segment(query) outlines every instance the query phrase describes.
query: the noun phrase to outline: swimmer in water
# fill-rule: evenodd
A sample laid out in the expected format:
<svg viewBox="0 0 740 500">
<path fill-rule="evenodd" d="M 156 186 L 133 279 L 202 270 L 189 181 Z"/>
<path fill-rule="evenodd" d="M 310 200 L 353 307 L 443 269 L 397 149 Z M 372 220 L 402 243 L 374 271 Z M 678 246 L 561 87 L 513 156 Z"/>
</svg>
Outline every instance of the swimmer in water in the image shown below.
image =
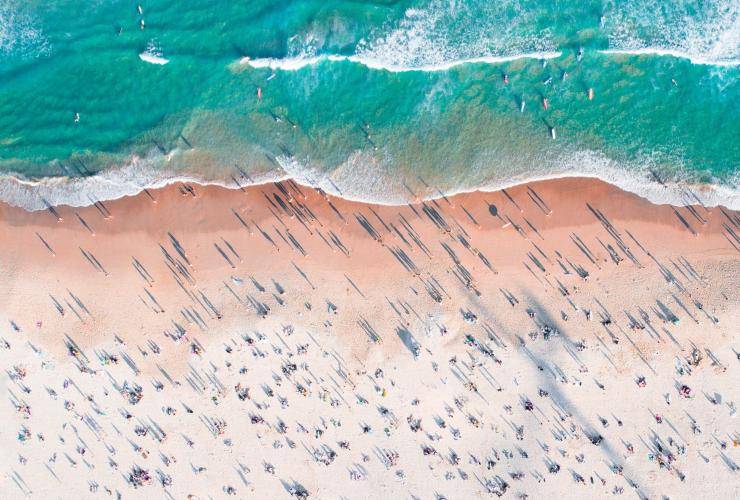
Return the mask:
<svg viewBox="0 0 740 500">
<path fill-rule="evenodd" d="M 504 84 L 508 84 L 509 82 L 508 74 L 504 73 L 503 74 L 503 80 Z"/>
<path fill-rule="evenodd" d="M 80 117 L 80 116 L 79 112 L 76 112 L 75 115 L 74 121 L 75 123 L 79 123 Z"/>
<path fill-rule="evenodd" d="M 145 29 L 145 22 L 142 18 L 140 21 L 140 29 L 143 30 Z"/>
<path fill-rule="evenodd" d="M 583 57 L 584 51 L 582 47 L 579 47 L 577 57 L 577 61 L 581 61 L 582 57 Z"/>
</svg>

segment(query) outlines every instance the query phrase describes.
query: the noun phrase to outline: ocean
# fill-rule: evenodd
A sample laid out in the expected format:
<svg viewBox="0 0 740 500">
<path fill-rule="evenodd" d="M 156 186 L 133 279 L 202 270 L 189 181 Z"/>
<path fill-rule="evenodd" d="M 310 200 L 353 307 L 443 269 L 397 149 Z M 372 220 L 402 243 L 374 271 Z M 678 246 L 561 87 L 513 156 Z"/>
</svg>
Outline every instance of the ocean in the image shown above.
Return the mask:
<svg viewBox="0 0 740 500">
<path fill-rule="evenodd" d="M 656 0 L 588 1 L 584 0 L 351 1 L 335 0 L 264 1 L 166 0 L 0 0 L 0 199 L 35 210 L 48 203 L 80 205 L 130 194 L 180 179 L 235 187 L 290 177 L 351 199 L 388 203 L 478 189 L 490 190 L 532 180 L 568 176 L 595 176 L 658 202 L 722 204 L 740 209 L 740 3 L 736 0 L 667 2 Z"/>
</svg>

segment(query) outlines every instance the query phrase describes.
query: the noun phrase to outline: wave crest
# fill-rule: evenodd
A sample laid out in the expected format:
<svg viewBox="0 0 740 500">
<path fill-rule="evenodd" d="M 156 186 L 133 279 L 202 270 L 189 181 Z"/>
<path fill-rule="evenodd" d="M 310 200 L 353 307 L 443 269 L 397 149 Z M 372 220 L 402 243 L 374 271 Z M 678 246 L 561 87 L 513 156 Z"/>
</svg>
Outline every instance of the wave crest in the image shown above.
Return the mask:
<svg viewBox="0 0 740 500">
<path fill-rule="evenodd" d="M 714 59 L 698 54 L 691 54 L 677 50 L 654 48 L 640 48 L 638 49 L 608 49 L 598 51 L 605 54 L 641 55 L 646 55 L 669 56 L 677 58 L 689 60 L 692 64 L 699 65 L 705 65 L 727 67 L 731 67 L 740 66 L 740 58 L 730 59 Z"/>
<path fill-rule="evenodd" d="M 9 175 L 0 178 L 0 201 L 32 211 L 45 209 L 49 205 L 89 206 L 96 201 L 105 201 L 138 194 L 145 189 L 155 189 L 179 182 L 213 185 L 236 189 L 234 179 L 238 177 L 240 186 L 257 185 L 292 178 L 301 184 L 319 188 L 336 196 L 355 201 L 391 205 L 405 204 L 415 200 L 410 196 L 407 180 L 382 162 L 367 156 L 362 151 L 356 151 L 339 167 L 329 172 L 321 171 L 297 161 L 294 157 L 280 156 L 276 158 L 279 168 L 246 178 L 239 171 L 220 179 L 206 179 L 197 175 L 178 173 L 162 168 L 161 159 L 155 156 L 143 159 L 135 158 L 126 166 L 107 170 L 93 176 L 76 178 L 61 177 L 26 180 Z M 733 210 L 740 210 L 740 192 L 737 188 L 740 172 L 727 184 L 696 184 L 678 179 L 657 183 L 646 159 L 639 168 L 627 168 L 599 153 L 591 151 L 580 151 L 568 155 L 545 171 L 519 171 L 497 176 L 494 170 L 484 181 L 474 185 L 464 179 L 439 189 L 422 185 L 414 185 L 415 193 L 423 199 L 474 191 L 495 191 L 520 184 L 542 180 L 573 177 L 596 178 L 647 199 L 653 203 L 681 206 L 700 202 L 707 206 L 721 205 Z"/>
<path fill-rule="evenodd" d="M 504 56 L 485 56 L 446 61 L 434 64 L 415 66 L 405 66 L 390 64 L 377 59 L 372 59 L 357 55 L 348 56 L 336 55 L 327 55 L 309 56 L 279 59 L 275 58 L 267 58 L 257 59 L 243 58 L 238 62 L 242 65 L 248 65 L 255 68 L 269 68 L 274 70 L 295 71 L 308 66 L 312 66 L 324 61 L 329 61 L 333 62 L 344 61 L 360 64 L 374 70 L 385 70 L 391 72 L 429 72 L 446 71 L 458 66 L 469 64 L 495 64 L 522 59 L 553 59 L 561 56 L 562 52 L 539 52 Z"/>
<path fill-rule="evenodd" d="M 383 67 L 419 68 L 444 66 L 450 61 L 461 61 L 478 59 L 499 58 L 503 61 L 519 58 L 518 54 L 552 53 L 557 51 L 556 44 L 552 41 L 551 28 L 542 28 L 537 26 L 539 18 L 543 15 L 541 9 L 524 7 L 520 0 L 453 2 L 446 0 L 433 0 L 422 9 L 407 9 L 402 18 L 380 27 L 358 42 L 355 51 L 360 58 L 375 62 Z"/>
<path fill-rule="evenodd" d="M 606 6 L 605 13 L 602 17 L 602 28 L 608 36 L 610 50 L 636 54 L 643 53 L 664 54 L 686 58 L 698 64 L 738 65 L 740 58 L 740 3 L 732 0 L 708 0 L 704 2 L 665 2 L 661 0 L 631 0 L 627 2 L 611 2 Z"/>
</svg>

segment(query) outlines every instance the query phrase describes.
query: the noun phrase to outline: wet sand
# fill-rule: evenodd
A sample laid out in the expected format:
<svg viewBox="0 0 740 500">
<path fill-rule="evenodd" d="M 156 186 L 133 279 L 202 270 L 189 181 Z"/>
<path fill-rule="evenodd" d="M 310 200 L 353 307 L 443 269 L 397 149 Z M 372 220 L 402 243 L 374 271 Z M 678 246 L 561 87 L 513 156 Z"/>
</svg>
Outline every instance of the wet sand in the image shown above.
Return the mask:
<svg viewBox="0 0 740 500">
<path fill-rule="evenodd" d="M 738 432 L 734 401 L 738 399 L 738 288 L 740 284 L 740 216 L 725 208 L 658 206 L 597 180 L 576 178 L 538 182 L 493 193 L 471 193 L 404 206 L 378 206 L 342 200 L 290 182 L 236 189 L 181 184 L 84 208 L 59 207 L 34 213 L 0 204 L 0 335 L 7 345 L 0 354 L 9 401 L 3 406 L 3 489 L 13 497 L 60 495 L 64 498 L 117 495 L 287 498 L 304 487 L 312 498 L 478 498 L 496 494 L 588 498 L 619 494 L 647 497 L 737 497 Z M 130 474 L 138 466 L 152 479 L 134 490 Z"/>
</svg>

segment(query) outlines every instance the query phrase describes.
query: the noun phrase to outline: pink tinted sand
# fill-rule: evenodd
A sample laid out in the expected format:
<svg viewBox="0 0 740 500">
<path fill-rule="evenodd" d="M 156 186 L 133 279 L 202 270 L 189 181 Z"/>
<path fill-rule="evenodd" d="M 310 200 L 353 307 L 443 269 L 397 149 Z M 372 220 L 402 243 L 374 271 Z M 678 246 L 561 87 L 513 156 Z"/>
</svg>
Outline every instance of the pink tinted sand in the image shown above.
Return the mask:
<svg viewBox="0 0 740 500">
<path fill-rule="evenodd" d="M 1 333 L 13 346 L 6 364 L 23 363 L 33 368 L 35 421 L 51 435 L 69 415 L 58 400 L 47 399 L 43 386 L 70 376 L 106 402 L 106 416 L 96 416 L 108 433 L 102 442 L 123 440 L 107 427 L 113 421 L 135 437 L 116 409 L 125 403 L 113 390 L 103 396 L 100 376 L 78 373 L 65 340 L 70 337 L 89 360 L 82 364 L 114 374 L 118 388 L 124 379 L 145 386 L 145 402 L 128 410 L 147 414 L 174 435 L 182 429 L 198 437 L 195 452 L 176 438 L 143 446 L 180 458 L 167 472 L 178 478 L 169 489 L 175 496 L 223 494 L 222 486 L 234 484 L 242 495 L 287 496 L 277 478 L 301 482 L 321 498 L 447 493 L 448 498 L 479 496 L 482 482 L 462 479 L 446 460 L 427 458 L 418 450 L 425 436 L 409 431 L 406 414 L 424 415 L 430 433 L 434 418 L 476 382 L 483 401 L 468 393 L 473 413 L 483 422 L 482 430 L 470 427 L 462 416 L 455 426 L 465 429 L 462 441 L 446 437 L 435 448 L 482 456 L 492 447 L 527 445 L 535 460 L 512 459 L 510 470 L 545 471 L 536 441 L 551 441 L 558 411 L 538 399 L 544 410 L 537 421 L 520 409 L 522 393 L 534 398 L 546 372 L 572 392 L 568 422 L 583 430 L 612 413 L 624 420 L 625 430 L 602 429 L 609 446 L 584 448 L 584 437 L 549 444 L 571 450 L 559 459 L 588 477 L 595 470 L 610 483 L 580 486 L 568 471 L 548 478 L 547 487 L 532 473 L 513 486 L 536 497 L 552 492 L 588 499 L 626 482 L 599 462 L 625 456 L 618 439 L 636 442 L 648 435 L 657 407 L 679 423 L 682 439 L 694 447 L 681 464 L 693 473 L 687 483 L 643 457 L 631 460 L 630 473 L 646 491 L 701 494 L 707 486 L 722 497 L 738 492 L 727 470 L 706 486 L 725 454 L 706 438 L 693 438 L 680 404 L 666 407 L 662 394 L 673 390 L 675 358 L 684 359 L 695 347 L 722 353 L 724 372 L 706 361 L 695 377 L 710 390 L 736 396 L 737 365 L 730 347 L 737 342 L 738 214 L 723 208 L 657 206 L 600 181 L 576 178 L 538 182 L 495 193 L 471 193 L 409 206 L 380 206 L 347 201 L 291 184 L 255 186 L 241 190 L 194 186 L 195 197 L 175 185 L 145 194 L 103 203 L 105 207 L 55 208 L 62 221 L 48 211 L 29 213 L 0 204 Z M 258 382 L 273 384 L 288 351 L 294 354 L 303 341 L 310 346 L 305 379 L 310 392 L 286 409 L 248 406 L 274 423 L 278 417 L 290 423 L 289 434 L 250 425 L 233 388 L 242 383 L 264 399 Z M 306 451 L 321 439 L 295 434 L 296 421 L 340 415 L 346 425 L 326 431 L 357 443 L 328 468 L 316 463 Z M 224 390 L 211 388 L 220 405 L 190 392 L 185 383 L 154 392 L 148 379 L 162 377 L 162 369 L 181 382 L 200 369 L 223 381 Z M 227 419 L 234 443 L 226 447 L 188 413 L 167 420 L 159 409 L 180 397 L 199 414 Z M 402 479 L 395 467 L 367 461 L 365 480 L 350 480 L 349 472 L 375 447 L 401 449 Z M 9 456 L 6 488 L 19 493 L 9 479 L 15 471 L 34 481 L 34 495 L 54 488 L 44 467 L 17 466 Z M 463 342 L 467 334 L 484 340 L 504 364 L 492 363 L 490 379 Z M 727 437 L 729 416 L 711 416 L 716 407 L 697 396 L 688 412 Z M 390 406 L 402 421 L 384 435 L 378 423 L 372 436 L 358 432 L 359 422 L 379 419 L 375 404 Z M 528 335 L 546 323 L 557 328 L 570 342 L 560 354 Z M 97 451 L 96 470 L 85 473 L 122 491 L 129 487 L 105 465 L 105 451 Z M 127 471 L 134 462 L 156 469 L 156 456 L 121 446 L 118 462 Z M 260 358 L 244 339 L 258 331 L 269 338 L 273 358 Z M 100 363 L 101 351 L 126 352 L 137 369 Z M 642 374 L 651 379 L 638 401 L 622 397 Z M 336 410 L 319 397 L 324 384 L 345 399 Z M 522 443 L 515 439 L 509 419 L 532 428 Z M 189 454 L 195 462 L 208 463 L 208 473 L 194 475 L 186 465 Z M 12 441 L 20 420 L 5 407 L 14 428 L 3 431 L 2 442 Z M 272 443 L 288 436 L 308 448 L 275 448 Z M 234 461 L 249 462 L 249 481 L 240 481 Z M 395 381 L 367 382 L 377 366 Z M 462 467 L 483 477 L 492 474 L 464 458 Z M 276 464 L 277 476 L 262 472 L 262 459 Z M 79 480 L 68 491 L 86 495 L 87 482 Z M 20 454 L 49 453 L 13 443 Z M 179 325 L 186 332 L 182 342 L 170 340 Z M 410 337 L 420 347 L 416 361 L 408 346 Z M 588 466 L 571 459 L 587 449 Z M 587 349 L 575 355 L 572 346 L 583 338 Z M 355 404 L 358 391 L 371 402 L 369 406 Z M 712 455 L 712 465 L 700 460 L 697 450 Z M 260 303 L 270 306 L 265 319 L 258 312 Z M 134 258 L 143 266 L 145 278 L 134 267 Z M 194 342 L 205 349 L 199 355 L 192 352 Z M 21 329 L 17 333 L 6 326 L 11 320 Z M 681 321 L 671 321 L 661 304 Z M 465 368 L 448 361 L 457 355 Z M 51 363 L 39 369 L 38 356 Z M 248 376 L 235 370 L 244 363 Z M 161 348 L 154 355 L 149 340 Z M 561 364 L 569 376 L 556 374 Z"/>
</svg>

